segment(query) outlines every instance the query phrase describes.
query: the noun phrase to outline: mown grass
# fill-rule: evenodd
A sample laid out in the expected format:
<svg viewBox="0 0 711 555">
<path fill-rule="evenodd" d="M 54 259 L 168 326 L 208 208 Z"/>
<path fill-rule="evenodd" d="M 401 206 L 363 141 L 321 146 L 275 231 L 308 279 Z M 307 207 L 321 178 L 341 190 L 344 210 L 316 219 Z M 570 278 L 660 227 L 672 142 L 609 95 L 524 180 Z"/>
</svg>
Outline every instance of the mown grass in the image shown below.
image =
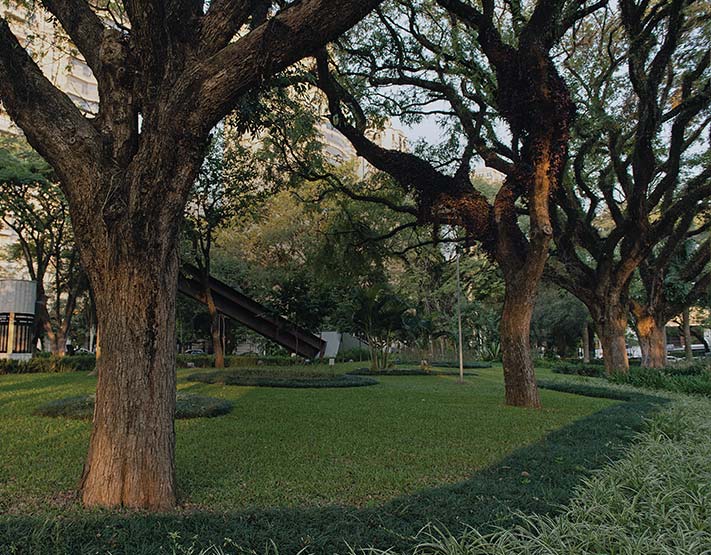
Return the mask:
<svg viewBox="0 0 711 555">
<path fill-rule="evenodd" d="M 611 465 L 584 482 L 565 510 L 554 516 L 536 514 L 522 515 L 520 523 L 509 529 L 500 529 L 488 534 L 472 527 L 459 537 L 435 525 L 426 527 L 413 539 L 414 549 L 407 552 L 416 555 L 541 555 L 561 554 L 690 555 L 707 555 L 711 550 L 711 443 L 707 440 L 711 434 L 710 402 L 688 399 L 674 399 L 670 407 L 651 418 L 644 432 L 623 459 Z M 369 555 L 397 555 L 393 550 L 382 551 L 368 550 Z M 222 553 L 222 549 L 215 549 L 215 555 Z"/>
<path fill-rule="evenodd" d="M 126 512 L 82 511 L 71 493 L 78 482 L 91 428 L 87 422 L 32 416 L 32 411 L 44 401 L 92 392 L 96 379 L 84 374 L 0 376 L 0 554 L 12 544 L 17 553 L 159 553 L 170 544 L 170 533 L 198 537 L 201 545 L 228 539 L 257 550 L 272 540 L 287 554 L 307 545 L 319 552 L 342 551 L 345 544 L 405 547 L 420 527 L 435 520 L 455 531 L 469 523 L 489 527 L 510 522 L 512 509 L 554 512 L 581 478 L 619 454 L 654 403 L 648 399 L 624 403 L 542 390 L 545 410 L 537 411 L 504 407 L 501 368 L 481 369 L 461 386 L 450 376 L 381 377 L 379 386 L 349 389 L 292 390 L 186 383 L 185 376 L 195 370 L 179 370 L 179 390 L 229 400 L 235 408 L 223 418 L 177 421 L 177 466 L 182 508 L 168 515 L 152 516 Z M 346 372 L 360 364 L 339 365 L 335 372 Z"/>
</svg>

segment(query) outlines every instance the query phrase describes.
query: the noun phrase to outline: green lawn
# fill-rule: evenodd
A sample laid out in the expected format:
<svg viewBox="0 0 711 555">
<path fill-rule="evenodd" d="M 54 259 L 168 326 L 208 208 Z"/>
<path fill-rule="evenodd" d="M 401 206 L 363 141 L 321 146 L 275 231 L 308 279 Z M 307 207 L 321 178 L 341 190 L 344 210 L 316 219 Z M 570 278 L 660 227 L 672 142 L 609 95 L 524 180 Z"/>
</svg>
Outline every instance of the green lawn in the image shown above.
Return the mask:
<svg viewBox="0 0 711 555">
<path fill-rule="evenodd" d="M 348 389 L 272 389 L 188 383 L 184 378 L 195 370 L 179 370 L 179 390 L 233 400 L 234 410 L 225 417 L 177 421 L 177 468 L 182 507 L 178 512 L 159 518 L 127 513 L 82 512 L 72 494 L 80 475 L 91 428 L 88 422 L 32 416 L 33 408 L 51 399 L 92 392 L 96 379 L 81 373 L 0 376 L 0 516 L 0 549 L 23 534 L 56 553 L 88 553 L 97 546 L 113 546 L 111 553 L 154 553 L 173 530 L 217 542 L 228 536 L 247 545 L 262 545 L 271 537 L 285 545 L 287 553 L 303 544 L 336 546 L 347 540 L 358 545 L 393 541 L 432 519 L 453 527 L 460 523 L 495 524 L 510 518 L 510 509 L 531 508 L 545 512 L 565 501 L 579 478 L 617 454 L 650 406 L 542 390 L 543 411 L 504 407 L 501 368 L 479 369 L 461 385 L 451 376 L 379 377 L 380 385 Z M 19 552 L 31 552 L 30 543 L 20 545 Z M 337 372 L 352 369 L 353 365 L 339 365 Z"/>
</svg>

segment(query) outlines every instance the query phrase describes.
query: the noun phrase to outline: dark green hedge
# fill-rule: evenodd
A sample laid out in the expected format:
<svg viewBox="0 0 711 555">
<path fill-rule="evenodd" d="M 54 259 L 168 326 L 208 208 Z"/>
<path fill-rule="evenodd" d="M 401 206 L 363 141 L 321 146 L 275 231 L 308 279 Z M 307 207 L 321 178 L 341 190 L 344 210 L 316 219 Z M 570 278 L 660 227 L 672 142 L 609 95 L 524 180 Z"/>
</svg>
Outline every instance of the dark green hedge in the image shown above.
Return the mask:
<svg viewBox="0 0 711 555">
<path fill-rule="evenodd" d="M 375 379 L 352 375 L 323 375 L 311 376 L 263 375 L 245 374 L 238 371 L 234 372 L 226 371 L 216 371 L 192 374 L 186 378 L 190 381 L 205 383 L 244 386 L 294 388 L 334 388 L 367 386 L 379 384 Z"/>
<path fill-rule="evenodd" d="M 658 369 L 631 367 L 627 374 L 615 374 L 607 379 L 613 383 L 628 384 L 644 388 L 688 394 L 695 394 L 707 396 L 711 396 L 711 370 L 707 364 L 697 363 L 687 366 L 674 366 Z"/>
<path fill-rule="evenodd" d="M 559 362 L 550 366 L 553 373 L 594 377 L 603 377 L 605 374 L 605 369 L 603 365 L 578 362 Z"/>
<path fill-rule="evenodd" d="M 347 375 L 364 376 L 448 376 L 458 376 L 460 372 L 450 371 L 413 369 L 392 368 L 392 369 L 373 370 L 366 368 L 359 369 L 347 372 Z M 464 376 L 475 376 L 478 374 L 471 372 L 464 372 Z"/>
<path fill-rule="evenodd" d="M 233 355 L 225 357 L 225 365 L 228 367 L 250 367 L 258 365 L 273 366 L 291 366 L 304 363 L 304 359 L 300 357 L 278 356 L 266 356 L 262 357 Z M 176 358 L 176 363 L 178 368 L 187 368 L 189 363 L 194 364 L 194 367 L 199 368 L 214 367 L 214 363 L 215 359 L 214 355 L 195 355 L 179 354 Z"/>
<path fill-rule="evenodd" d="M 81 355 L 69 355 L 62 357 L 49 356 L 45 353 L 39 353 L 31 359 L 25 361 L 15 360 L 0 360 L 0 374 L 55 373 L 78 371 L 93 371 L 96 365 L 95 356 L 91 354 Z M 251 367 L 259 365 L 270 366 L 291 366 L 303 363 L 303 359 L 296 357 L 254 357 L 228 356 L 225 363 L 230 367 Z M 189 361 L 197 367 L 214 367 L 214 355 L 178 355 L 176 363 L 178 368 L 186 368 Z"/>
<path fill-rule="evenodd" d="M 438 368 L 459 368 L 459 361 L 435 361 L 430 363 L 430 366 Z M 487 362 L 468 362 L 463 364 L 464 369 L 490 368 L 493 366 Z"/>
<path fill-rule="evenodd" d="M 176 399 L 176 419 L 184 419 L 221 416 L 228 413 L 233 406 L 230 402 L 217 398 L 201 396 L 178 392 Z M 35 416 L 62 417 L 73 419 L 92 419 L 95 399 L 94 395 L 85 395 L 65 398 L 49 402 L 40 406 L 34 411 Z"/>
<path fill-rule="evenodd" d="M 25 361 L 15 360 L 0 360 L 0 374 L 52 373 L 56 373 L 76 371 L 92 371 L 95 367 L 95 359 L 94 355 L 74 355 L 61 357 L 48 356 L 36 357 Z"/>
<path fill-rule="evenodd" d="M 628 401 L 632 398 L 631 394 L 603 387 L 589 385 L 585 383 L 577 383 L 547 380 L 537 380 L 538 387 L 544 389 L 574 394 L 583 396 L 599 398 L 605 398 L 615 400 Z"/>
</svg>

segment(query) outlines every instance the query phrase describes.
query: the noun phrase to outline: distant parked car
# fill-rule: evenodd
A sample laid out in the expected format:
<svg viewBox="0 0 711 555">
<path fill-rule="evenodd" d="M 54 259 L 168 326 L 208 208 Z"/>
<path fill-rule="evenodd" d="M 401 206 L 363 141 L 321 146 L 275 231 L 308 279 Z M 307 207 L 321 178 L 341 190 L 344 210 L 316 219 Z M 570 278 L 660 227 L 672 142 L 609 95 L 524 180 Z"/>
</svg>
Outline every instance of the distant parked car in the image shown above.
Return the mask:
<svg viewBox="0 0 711 555">
<path fill-rule="evenodd" d="M 85 348 L 81 347 L 77 349 L 76 349 L 74 353 L 76 354 L 85 355 L 95 354 Z"/>
<path fill-rule="evenodd" d="M 206 354 L 204 350 L 200 349 L 189 349 L 185 351 L 185 354 L 192 355 L 204 355 Z"/>
</svg>

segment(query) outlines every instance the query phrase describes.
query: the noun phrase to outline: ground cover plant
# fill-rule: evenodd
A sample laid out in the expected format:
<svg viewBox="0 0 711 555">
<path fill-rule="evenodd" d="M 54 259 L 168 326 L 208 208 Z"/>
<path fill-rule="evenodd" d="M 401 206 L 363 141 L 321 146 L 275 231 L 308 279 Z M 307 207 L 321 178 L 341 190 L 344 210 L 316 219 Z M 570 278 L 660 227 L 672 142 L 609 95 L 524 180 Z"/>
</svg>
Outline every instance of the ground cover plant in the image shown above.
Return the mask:
<svg viewBox="0 0 711 555">
<path fill-rule="evenodd" d="M 458 361 L 435 361 L 430 363 L 430 366 L 440 368 L 459 368 L 459 364 Z M 492 367 L 491 363 L 485 362 L 466 362 L 462 365 L 465 369 L 488 368 Z"/>
<path fill-rule="evenodd" d="M 616 388 L 612 388 L 605 384 L 592 383 L 571 380 L 549 379 L 539 379 L 537 383 L 539 388 L 591 397 L 611 399 L 623 401 L 630 401 L 635 395 L 628 390 Z"/>
<path fill-rule="evenodd" d="M 393 368 L 376 370 L 365 368 L 361 368 L 348 372 L 349 375 L 358 376 L 459 376 L 459 371 L 445 371 L 433 369 L 428 370 L 416 368 L 391 367 Z M 465 372 L 464 376 L 475 376 L 477 373 L 469 372 Z"/>
<path fill-rule="evenodd" d="M 711 367 L 706 363 L 696 363 L 688 365 L 671 366 L 659 369 L 651 368 L 631 367 L 629 373 L 625 375 L 613 375 L 608 378 L 613 383 L 629 384 L 635 386 L 650 389 L 697 395 L 711 396 Z"/>
<path fill-rule="evenodd" d="M 585 363 L 578 361 L 569 361 L 567 362 L 561 362 L 551 365 L 552 372 L 559 374 L 575 375 L 595 377 L 603 377 L 605 374 L 605 366 L 597 364 Z"/>
<path fill-rule="evenodd" d="M 225 367 L 252 367 L 260 365 L 273 366 L 289 366 L 302 365 L 304 361 L 301 357 L 281 356 L 264 356 L 230 355 L 225 357 Z M 179 368 L 198 367 L 213 367 L 215 364 L 215 356 L 206 354 L 198 355 L 179 354 L 176 358 L 176 363 Z"/>
<path fill-rule="evenodd" d="M 176 398 L 176 419 L 182 419 L 221 416 L 228 413 L 232 407 L 232 403 L 223 399 L 178 392 Z M 38 416 L 59 417 L 88 420 L 93 417 L 95 398 L 93 394 L 58 399 L 40 405 L 33 413 Z"/>
<path fill-rule="evenodd" d="M 10 359 L 0 360 L 0 375 L 9 374 L 42 373 L 56 373 L 78 371 L 93 371 L 95 367 L 95 359 L 94 355 L 72 355 L 63 357 L 51 356 L 46 356 L 34 357 L 28 360 L 16 360 Z"/>
<path fill-rule="evenodd" d="M 656 409 L 656 401 L 638 398 L 625 403 L 544 390 L 542 412 L 502 405 L 501 367 L 481 370 L 460 386 L 454 376 L 381 377 L 379 387 L 320 390 L 257 388 L 186 382 L 191 370 L 178 370 L 178 390 L 232 401 L 234 409 L 222 418 L 176 421 L 177 445 L 176 453 L 181 509 L 164 515 L 82 510 L 73 492 L 80 477 L 90 428 L 85 420 L 37 418 L 31 412 L 44 401 L 93 393 L 95 377 L 82 373 L 0 376 L 0 552 L 69 554 L 98 553 L 145 555 L 171 551 L 171 536 L 179 535 L 183 544 L 196 535 L 198 550 L 231 538 L 250 549 L 262 550 L 272 539 L 283 553 L 295 553 L 305 545 L 317 553 L 345 551 L 345 544 L 410 547 L 413 535 L 428 522 L 436 521 L 458 534 L 469 523 L 487 529 L 512 523 L 511 509 L 550 514 L 569 498 L 580 479 L 622 453 L 641 423 L 641 416 Z M 358 367 L 354 363 L 313 369 L 340 374 Z"/>
<path fill-rule="evenodd" d="M 444 368 L 459 369 L 459 360 L 437 360 L 428 362 L 428 366 L 434 368 Z M 468 369 L 487 368 L 491 368 L 492 366 L 491 362 L 475 361 L 468 361 L 463 363 L 463 368 Z M 422 361 L 406 358 L 402 358 L 397 361 L 397 365 L 407 365 L 411 366 L 415 365 L 419 365 Z"/>
</svg>

